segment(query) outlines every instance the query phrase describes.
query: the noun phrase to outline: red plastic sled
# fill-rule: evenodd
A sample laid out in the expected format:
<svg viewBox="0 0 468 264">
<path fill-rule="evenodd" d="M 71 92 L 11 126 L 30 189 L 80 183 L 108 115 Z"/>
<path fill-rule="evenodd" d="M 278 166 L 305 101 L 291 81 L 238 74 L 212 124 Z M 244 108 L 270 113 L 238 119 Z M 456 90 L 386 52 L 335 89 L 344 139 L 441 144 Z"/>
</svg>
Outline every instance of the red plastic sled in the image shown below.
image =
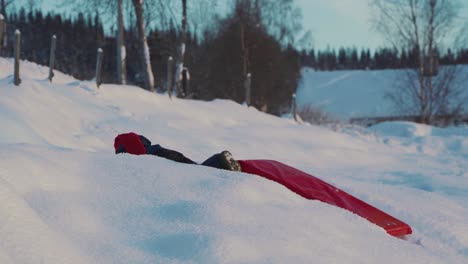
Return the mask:
<svg viewBox="0 0 468 264">
<path fill-rule="evenodd" d="M 304 172 L 279 162 L 271 160 L 241 160 L 240 162 L 243 172 L 258 175 L 281 184 L 294 192 L 307 199 L 318 200 L 350 211 L 385 229 L 388 234 L 397 237 L 402 237 L 412 233 L 411 227 L 407 224 L 376 208 L 353 196 L 313 176 Z"/>
</svg>

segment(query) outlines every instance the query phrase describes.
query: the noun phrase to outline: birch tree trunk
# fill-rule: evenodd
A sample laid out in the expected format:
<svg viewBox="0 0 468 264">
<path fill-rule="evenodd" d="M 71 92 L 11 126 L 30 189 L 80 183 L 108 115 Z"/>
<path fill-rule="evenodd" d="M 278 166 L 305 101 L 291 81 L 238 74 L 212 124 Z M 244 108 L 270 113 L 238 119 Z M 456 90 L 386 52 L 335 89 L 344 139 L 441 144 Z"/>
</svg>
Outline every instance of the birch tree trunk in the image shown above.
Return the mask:
<svg viewBox="0 0 468 264">
<path fill-rule="evenodd" d="M 117 56 L 117 75 L 118 83 L 121 84 L 126 84 L 126 51 L 124 41 L 124 31 L 123 8 L 123 0 L 118 0 L 118 9 L 117 24 L 118 28 L 117 37 L 117 50 L 116 48 Z"/>
<path fill-rule="evenodd" d="M 146 37 L 144 20 L 143 15 L 143 0 L 132 0 L 135 10 L 137 22 L 137 27 L 139 39 L 139 45 L 140 59 L 144 72 L 145 85 L 145 89 L 150 91 L 154 91 L 154 78 L 151 65 L 150 58 L 149 48 L 147 43 L 147 39 Z"/>
<path fill-rule="evenodd" d="M 182 0 L 183 13 L 182 20 L 181 44 L 180 48 L 178 60 L 175 76 L 176 84 L 177 97 L 185 97 L 184 93 L 182 89 L 182 72 L 184 68 L 184 61 L 186 45 L 187 20 L 187 0 Z"/>
</svg>

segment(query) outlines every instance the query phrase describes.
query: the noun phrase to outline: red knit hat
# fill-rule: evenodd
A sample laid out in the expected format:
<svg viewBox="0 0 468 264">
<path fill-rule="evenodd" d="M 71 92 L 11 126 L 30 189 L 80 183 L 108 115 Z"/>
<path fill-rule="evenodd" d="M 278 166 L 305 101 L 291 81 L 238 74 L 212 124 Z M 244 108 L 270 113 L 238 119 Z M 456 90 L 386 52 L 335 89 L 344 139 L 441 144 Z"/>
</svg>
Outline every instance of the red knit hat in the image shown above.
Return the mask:
<svg viewBox="0 0 468 264">
<path fill-rule="evenodd" d="M 114 141 L 114 146 L 116 153 L 126 152 L 128 153 L 137 155 L 146 154 L 146 149 L 140 138 L 141 137 L 137 134 L 132 132 L 129 133 L 121 134 L 116 137 Z"/>
</svg>

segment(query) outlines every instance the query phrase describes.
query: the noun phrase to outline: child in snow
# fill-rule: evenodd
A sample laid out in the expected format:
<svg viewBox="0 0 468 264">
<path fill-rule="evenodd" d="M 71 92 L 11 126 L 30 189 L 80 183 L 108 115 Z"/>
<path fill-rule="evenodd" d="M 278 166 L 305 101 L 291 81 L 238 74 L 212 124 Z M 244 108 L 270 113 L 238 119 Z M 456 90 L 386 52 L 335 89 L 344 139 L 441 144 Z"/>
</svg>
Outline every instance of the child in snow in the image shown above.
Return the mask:
<svg viewBox="0 0 468 264">
<path fill-rule="evenodd" d="M 145 137 L 132 132 L 129 133 L 121 134 L 116 137 L 114 141 L 115 154 L 124 153 L 128 153 L 136 155 L 149 154 L 154 155 L 178 162 L 190 164 L 199 164 L 184 156 L 182 153 L 170 149 L 164 148 L 158 144 L 154 145 L 151 145 L 151 141 Z M 241 171 L 240 164 L 234 159 L 229 151 L 222 151 L 222 152 L 215 154 L 199 165 L 202 165 L 222 169 L 234 171 Z"/>
</svg>

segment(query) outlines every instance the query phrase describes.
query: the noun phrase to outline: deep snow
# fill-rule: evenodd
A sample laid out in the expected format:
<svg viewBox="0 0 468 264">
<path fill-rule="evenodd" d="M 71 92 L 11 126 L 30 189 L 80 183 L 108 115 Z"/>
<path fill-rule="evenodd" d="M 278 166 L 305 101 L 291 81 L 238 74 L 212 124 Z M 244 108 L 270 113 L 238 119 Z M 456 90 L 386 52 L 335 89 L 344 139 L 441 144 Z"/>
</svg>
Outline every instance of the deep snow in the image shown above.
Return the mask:
<svg viewBox="0 0 468 264">
<path fill-rule="evenodd" d="M 48 69 L 25 61 L 21 63 L 22 83 L 17 87 L 12 84 L 12 60 L 0 58 L 0 219 L 0 263 L 381 263 L 468 263 L 468 127 L 442 129 L 402 122 L 381 124 L 368 130 L 343 129 L 338 132 L 322 127 L 296 123 L 292 120 L 271 116 L 226 100 L 207 102 L 173 99 L 130 86 L 101 85 L 99 89 L 91 82 L 82 82 L 57 72 L 52 85 L 47 80 Z M 143 134 L 155 143 L 181 151 L 194 160 L 201 161 L 216 152 L 227 148 L 239 159 L 275 159 L 308 172 L 409 223 L 415 232 L 405 240 L 390 237 L 384 230 L 349 212 L 317 201 L 306 200 L 277 184 L 257 176 L 177 163 L 152 156 L 114 155 L 113 140 L 116 135 L 129 131 Z"/>
</svg>

